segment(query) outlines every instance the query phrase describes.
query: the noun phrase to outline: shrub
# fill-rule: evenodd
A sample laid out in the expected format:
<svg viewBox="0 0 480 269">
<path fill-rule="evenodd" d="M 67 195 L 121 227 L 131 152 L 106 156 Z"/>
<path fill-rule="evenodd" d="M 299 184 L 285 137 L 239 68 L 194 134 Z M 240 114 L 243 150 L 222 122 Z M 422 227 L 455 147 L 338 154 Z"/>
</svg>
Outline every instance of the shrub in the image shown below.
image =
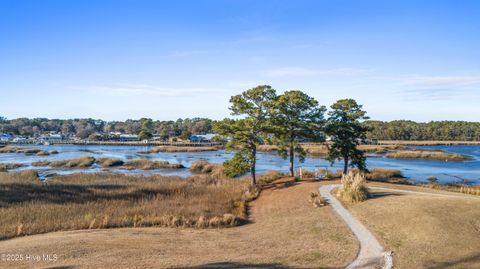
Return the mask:
<svg viewBox="0 0 480 269">
<path fill-rule="evenodd" d="M 320 196 L 318 192 L 312 192 L 310 193 L 309 202 L 311 202 L 314 206 L 315 207 L 320 207 L 324 206 L 328 204 L 327 199 L 321 196 Z"/>
<path fill-rule="evenodd" d="M 341 182 L 342 184 L 338 191 L 338 197 L 344 201 L 350 203 L 356 203 L 364 201 L 368 198 L 369 195 L 367 187 L 365 186 L 366 182 L 366 179 L 364 175 L 360 173 L 356 173 L 351 171 L 342 176 Z"/>
<path fill-rule="evenodd" d="M 243 155 L 239 152 L 237 152 L 231 160 L 226 160 L 223 164 L 225 170 L 225 174 L 229 177 L 236 177 L 242 175 L 246 173 L 250 170 L 250 168 L 246 160 Z"/>
</svg>

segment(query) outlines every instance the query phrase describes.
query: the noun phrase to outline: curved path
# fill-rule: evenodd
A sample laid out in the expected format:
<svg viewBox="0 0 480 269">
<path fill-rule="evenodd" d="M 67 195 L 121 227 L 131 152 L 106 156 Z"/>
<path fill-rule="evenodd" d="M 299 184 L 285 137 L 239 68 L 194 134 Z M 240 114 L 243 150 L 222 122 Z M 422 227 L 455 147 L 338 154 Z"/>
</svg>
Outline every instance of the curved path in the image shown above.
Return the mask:
<svg viewBox="0 0 480 269">
<path fill-rule="evenodd" d="M 319 190 L 321 195 L 326 198 L 335 211 L 344 221 L 349 227 L 358 239 L 360 247 L 356 258 L 352 263 L 347 266 L 347 269 L 360 268 L 377 268 L 382 263 L 383 257 L 383 248 L 371 232 L 347 210 L 331 193 L 332 189 L 341 185 L 335 184 L 321 186 Z"/>
<path fill-rule="evenodd" d="M 347 269 L 360 268 L 379 268 L 380 265 L 384 263 L 385 256 L 383 248 L 372 233 L 345 208 L 331 193 L 333 189 L 340 186 L 339 184 L 332 184 L 328 185 L 324 185 L 319 188 L 320 193 L 323 197 L 327 198 L 332 207 L 335 211 L 344 221 L 349 227 L 358 239 L 360 247 L 356 258 L 352 263 L 347 266 Z M 476 197 L 468 197 L 456 195 L 443 194 L 439 193 L 423 192 L 408 190 L 404 190 L 381 187 L 370 187 L 368 188 L 419 195 L 424 195 L 440 197 L 459 198 L 478 198 Z"/>
</svg>

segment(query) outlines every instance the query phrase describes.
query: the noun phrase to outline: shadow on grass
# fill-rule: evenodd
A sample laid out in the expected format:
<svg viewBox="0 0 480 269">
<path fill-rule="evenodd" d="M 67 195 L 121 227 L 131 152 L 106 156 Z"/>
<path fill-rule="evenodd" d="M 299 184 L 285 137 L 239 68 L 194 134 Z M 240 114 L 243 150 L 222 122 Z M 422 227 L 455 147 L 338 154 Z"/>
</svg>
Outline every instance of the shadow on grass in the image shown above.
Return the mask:
<svg viewBox="0 0 480 269">
<path fill-rule="evenodd" d="M 377 199 L 392 196 L 402 196 L 405 194 L 390 192 L 370 192 L 369 195 L 369 199 Z"/>
<path fill-rule="evenodd" d="M 72 184 L 30 184 L 13 183 L 9 184 L 0 184 L 0 206 L 5 207 L 14 206 L 15 204 L 33 201 L 40 202 L 57 203 L 59 204 L 67 202 L 72 203 L 84 203 L 98 201 L 127 200 L 135 200 L 158 195 L 168 196 L 173 194 L 173 190 L 165 189 L 157 189 L 141 188 L 134 190 L 128 190 L 129 186 L 117 184 L 90 184 L 86 185 Z"/>
<path fill-rule="evenodd" d="M 194 266 L 180 267 L 170 267 L 173 269 L 230 269 L 245 269 L 249 268 L 253 269 L 258 268 L 265 268 L 286 269 L 301 269 L 299 268 L 306 269 L 333 269 L 336 267 L 294 267 L 280 264 L 276 263 L 260 263 L 256 264 L 252 263 L 230 262 L 220 262 L 218 263 L 213 263 Z"/>
<path fill-rule="evenodd" d="M 480 252 L 478 253 L 472 254 L 467 256 L 452 260 L 448 261 L 432 261 L 428 262 L 425 266 L 425 268 L 430 269 L 436 269 L 457 268 L 480 268 Z"/>
</svg>

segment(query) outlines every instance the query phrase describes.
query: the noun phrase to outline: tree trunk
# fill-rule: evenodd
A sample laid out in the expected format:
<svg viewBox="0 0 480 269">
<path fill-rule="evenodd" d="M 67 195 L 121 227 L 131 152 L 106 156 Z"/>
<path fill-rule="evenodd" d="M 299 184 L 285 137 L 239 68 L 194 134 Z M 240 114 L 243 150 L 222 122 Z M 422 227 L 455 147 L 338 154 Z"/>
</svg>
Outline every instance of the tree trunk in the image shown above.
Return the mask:
<svg viewBox="0 0 480 269">
<path fill-rule="evenodd" d="M 256 146 L 254 146 L 252 150 L 252 154 L 253 158 L 251 161 L 250 166 L 252 180 L 251 183 L 252 185 L 256 185 Z"/>
<path fill-rule="evenodd" d="M 346 174 L 348 172 L 348 168 L 349 158 L 348 154 L 345 154 L 344 157 L 344 167 L 343 174 Z"/>
<path fill-rule="evenodd" d="M 295 176 L 294 169 L 294 148 L 293 143 L 290 143 L 289 153 L 290 161 L 290 176 L 293 177 Z"/>
</svg>

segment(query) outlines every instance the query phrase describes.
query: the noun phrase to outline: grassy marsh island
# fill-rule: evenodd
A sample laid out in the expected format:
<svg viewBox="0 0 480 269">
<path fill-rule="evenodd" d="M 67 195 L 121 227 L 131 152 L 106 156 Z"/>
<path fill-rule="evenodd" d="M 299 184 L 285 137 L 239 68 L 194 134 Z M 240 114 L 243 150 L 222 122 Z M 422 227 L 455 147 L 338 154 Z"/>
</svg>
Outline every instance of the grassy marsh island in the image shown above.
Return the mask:
<svg viewBox="0 0 480 269">
<path fill-rule="evenodd" d="M 425 159 L 445 161 L 465 161 L 472 160 L 472 157 L 466 155 L 449 153 L 441 151 L 432 151 L 410 150 L 404 150 L 400 151 L 393 152 L 385 154 L 387 158 L 409 159 Z"/>
<path fill-rule="evenodd" d="M 179 169 L 186 168 L 181 164 L 172 164 L 166 161 L 158 161 L 146 160 L 143 159 L 139 160 L 130 160 L 125 163 L 120 167 L 123 169 L 131 170 L 138 169 L 146 170 L 159 169 Z"/>
<path fill-rule="evenodd" d="M 6 172 L 8 170 L 19 168 L 25 166 L 24 164 L 12 163 L 0 163 L 0 172 Z"/>
<path fill-rule="evenodd" d="M 186 168 L 180 164 L 172 164 L 166 161 L 157 161 L 142 159 L 134 160 L 130 160 L 126 162 L 118 159 L 102 158 L 97 159 L 93 157 L 89 156 L 83 156 L 77 159 L 70 159 L 55 161 L 47 161 L 43 160 L 34 162 L 33 161 L 32 166 L 39 167 L 48 167 L 46 166 L 57 168 L 88 168 L 95 164 L 96 164 L 104 168 L 114 167 L 118 167 L 124 169 L 130 170 L 139 169 L 145 170 L 160 169 L 177 169 Z"/>
<path fill-rule="evenodd" d="M 33 154 L 37 154 L 41 152 L 45 152 L 42 149 L 30 148 L 14 147 L 10 146 L 0 147 L 0 153 L 16 153 Z"/>
</svg>

